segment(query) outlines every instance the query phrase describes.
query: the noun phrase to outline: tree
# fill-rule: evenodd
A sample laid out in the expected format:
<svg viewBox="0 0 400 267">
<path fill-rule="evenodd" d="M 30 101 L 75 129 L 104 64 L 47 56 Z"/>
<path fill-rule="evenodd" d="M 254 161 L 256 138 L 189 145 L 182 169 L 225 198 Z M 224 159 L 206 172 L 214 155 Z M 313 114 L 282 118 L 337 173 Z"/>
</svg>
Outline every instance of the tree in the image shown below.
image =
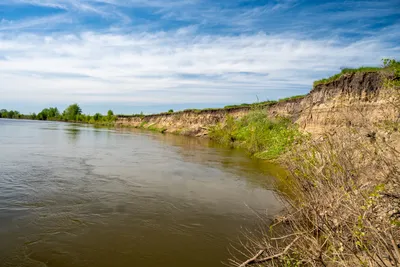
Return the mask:
<svg viewBox="0 0 400 267">
<path fill-rule="evenodd" d="M 44 109 L 40 112 L 38 113 L 37 118 L 39 120 L 47 120 L 49 116 L 49 109 L 46 108 Z"/>
<path fill-rule="evenodd" d="M 14 119 L 19 119 L 21 116 L 20 112 L 16 111 L 14 111 L 14 113 L 12 117 Z"/>
<path fill-rule="evenodd" d="M 111 122 L 115 120 L 115 118 L 114 114 L 112 110 L 108 110 L 107 114 L 106 121 Z"/>
<path fill-rule="evenodd" d="M 12 110 L 8 111 L 5 109 L 1 109 L 0 112 L 0 118 L 2 118 L 17 119 L 22 118 L 22 114 L 20 114 L 20 112 Z"/>
<path fill-rule="evenodd" d="M 60 112 L 59 112 L 57 107 L 50 107 L 48 110 L 48 117 L 51 118 L 58 118 L 60 116 Z"/>
<path fill-rule="evenodd" d="M 40 120 L 52 120 L 57 119 L 60 117 L 60 113 L 56 107 L 49 107 L 51 108 L 46 108 L 41 111 L 41 112 L 37 114 L 37 119 Z"/>
<path fill-rule="evenodd" d="M 93 117 L 94 121 L 98 121 L 101 120 L 102 116 L 100 113 L 96 113 L 96 115 L 95 113 Z"/>
<path fill-rule="evenodd" d="M 76 103 L 69 106 L 65 109 L 63 113 L 63 117 L 65 120 L 72 121 L 76 121 L 78 117 L 78 116 L 82 114 L 82 111 L 78 104 L 77 105 Z"/>
<path fill-rule="evenodd" d="M 5 109 L 1 109 L 0 112 L 0 118 L 7 118 L 8 116 L 8 111 Z"/>
<path fill-rule="evenodd" d="M 8 113 L 7 118 L 13 119 L 12 118 L 14 117 L 15 113 L 13 110 L 10 110 Z"/>
</svg>

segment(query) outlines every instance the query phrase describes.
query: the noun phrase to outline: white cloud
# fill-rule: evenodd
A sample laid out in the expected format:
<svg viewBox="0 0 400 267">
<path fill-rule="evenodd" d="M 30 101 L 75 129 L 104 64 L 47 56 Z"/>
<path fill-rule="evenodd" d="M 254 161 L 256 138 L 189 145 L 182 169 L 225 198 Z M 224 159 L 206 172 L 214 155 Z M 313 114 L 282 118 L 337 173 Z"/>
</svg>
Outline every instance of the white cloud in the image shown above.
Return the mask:
<svg viewBox="0 0 400 267">
<path fill-rule="evenodd" d="M 54 8 L 65 9 L 67 8 L 65 4 L 66 3 L 70 2 L 69 1 L 57 0 L 7 0 L 0 2 L 0 6 L 3 5 L 21 5 L 26 4 L 39 6 L 48 7 Z"/>
<path fill-rule="evenodd" d="M 71 24 L 75 21 L 73 18 L 64 14 L 56 15 L 44 17 L 38 17 L 26 19 L 15 21 L 2 19 L 0 22 L 0 31 L 10 31 L 24 29 L 24 30 L 29 29 L 37 29 L 44 30 L 47 26 L 52 25 Z"/>
<path fill-rule="evenodd" d="M 376 65 L 383 56 L 399 56 L 398 47 L 390 47 L 378 38 L 344 44 L 330 40 L 316 40 L 300 39 L 288 36 L 259 34 L 234 36 L 198 36 L 189 28 L 173 32 L 144 33 L 132 34 L 104 34 L 88 32 L 80 34 L 40 35 L 22 33 L 17 35 L 5 34 L 0 35 L 0 55 L 7 55 L 6 60 L 0 60 L 0 94 L 3 100 L 70 102 L 75 101 L 86 103 L 108 101 L 133 103 L 144 102 L 149 103 L 230 102 L 240 102 L 254 97 L 258 93 L 263 91 L 268 98 L 296 93 L 296 89 L 310 88 L 313 80 L 336 71 L 342 66 Z"/>
<path fill-rule="evenodd" d="M 295 0 L 281 0 L 262 6 L 239 7 L 233 2 L 215 2 L 203 0 L 170 0 L 167 5 L 160 0 L 0 0 L 0 6 L 37 6 L 50 8 L 43 17 L 20 16 L 0 18 L 0 102 L 68 103 L 72 101 L 82 103 L 94 103 L 107 102 L 136 104 L 141 103 L 221 103 L 254 101 L 257 94 L 262 100 L 303 93 L 311 88 L 312 81 L 335 73 L 343 66 L 378 65 L 382 57 L 400 58 L 400 48 L 397 41 L 400 37 L 397 22 L 376 28 L 370 26 L 377 22 L 385 22 L 382 17 L 399 14 L 392 4 L 371 1 L 360 7 L 351 1 L 343 3 L 344 11 L 331 13 L 335 6 L 332 2 L 311 7 L 298 6 L 300 2 Z M 347 21 L 357 18 L 350 27 Z"/>
</svg>

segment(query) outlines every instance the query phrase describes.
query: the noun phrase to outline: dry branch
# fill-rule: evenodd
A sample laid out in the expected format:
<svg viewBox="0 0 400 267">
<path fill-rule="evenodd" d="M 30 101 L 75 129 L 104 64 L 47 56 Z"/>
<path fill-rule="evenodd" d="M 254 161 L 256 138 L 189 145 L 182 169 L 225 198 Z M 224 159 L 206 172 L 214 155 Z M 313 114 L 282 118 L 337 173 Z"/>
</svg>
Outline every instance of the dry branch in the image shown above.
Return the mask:
<svg viewBox="0 0 400 267">
<path fill-rule="evenodd" d="M 265 250 L 261 250 L 254 256 L 250 259 L 244 262 L 239 266 L 241 267 L 245 267 L 245 266 L 253 264 L 266 262 L 281 257 L 286 254 L 289 250 L 295 243 L 300 237 L 296 237 L 282 252 L 274 255 L 258 259 L 259 256 L 262 255 Z"/>
</svg>

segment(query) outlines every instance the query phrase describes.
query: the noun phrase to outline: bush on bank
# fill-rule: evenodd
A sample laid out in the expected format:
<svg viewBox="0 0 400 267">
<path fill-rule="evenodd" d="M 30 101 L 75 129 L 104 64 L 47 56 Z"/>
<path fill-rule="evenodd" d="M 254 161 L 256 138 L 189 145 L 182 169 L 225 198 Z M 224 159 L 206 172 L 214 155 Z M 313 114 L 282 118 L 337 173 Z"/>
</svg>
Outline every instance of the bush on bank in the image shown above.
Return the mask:
<svg viewBox="0 0 400 267">
<path fill-rule="evenodd" d="M 276 187 L 277 195 L 285 205 L 285 212 L 275 219 L 274 223 L 261 227 L 259 233 L 249 232 L 236 248 L 246 259 L 234 257 L 230 260 L 231 265 L 239 267 L 252 266 L 368 266 L 391 267 L 400 266 L 400 142 L 400 120 L 388 115 L 386 120 L 380 124 L 372 125 L 368 119 L 368 114 L 361 113 L 357 126 L 348 125 L 318 139 L 310 139 L 291 147 L 281 160 L 288 171 L 288 175 L 279 178 Z M 385 60 L 384 64 L 390 66 L 392 74 L 383 84 L 382 93 L 387 96 L 395 114 L 400 114 L 400 64 L 393 60 Z"/>
<path fill-rule="evenodd" d="M 281 154 L 297 140 L 301 135 L 296 126 L 288 119 L 281 117 L 272 118 L 268 117 L 266 110 L 261 109 L 252 111 L 243 117 L 236 119 L 231 116 L 228 116 L 225 123 L 216 125 L 210 129 L 209 134 L 210 138 L 220 143 L 234 147 L 239 147 L 245 149 L 255 156 L 264 159 L 271 159 L 275 158 Z"/>
</svg>

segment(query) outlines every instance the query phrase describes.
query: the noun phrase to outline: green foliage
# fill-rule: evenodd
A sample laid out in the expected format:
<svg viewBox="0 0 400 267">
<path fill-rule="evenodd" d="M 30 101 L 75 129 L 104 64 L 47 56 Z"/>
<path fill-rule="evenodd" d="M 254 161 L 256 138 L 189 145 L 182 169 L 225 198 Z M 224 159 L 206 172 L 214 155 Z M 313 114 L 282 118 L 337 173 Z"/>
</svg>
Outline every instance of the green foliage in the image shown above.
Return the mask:
<svg viewBox="0 0 400 267">
<path fill-rule="evenodd" d="M 184 110 L 182 111 L 184 112 L 188 112 L 199 113 L 203 110 L 199 109 L 186 109 Z"/>
<path fill-rule="evenodd" d="M 78 116 L 82 114 L 82 111 L 78 104 L 77 105 L 76 103 L 69 106 L 64 110 L 63 115 L 62 115 L 64 120 L 69 121 L 79 121 L 80 116 Z"/>
<path fill-rule="evenodd" d="M 245 107 L 249 107 L 252 105 L 247 103 L 241 103 L 243 104 L 233 105 L 228 105 L 223 108 L 225 109 L 229 109 L 238 108 Z"/>
<path fill-rule="evenodd" d="M 218 142 L 229 145 L 233 147 L 240 147 L 245 149 L 255 156 L 264 159 L 271 159 L 275 158 L 284 152 L 287 148 L 291 146 L 296 139 L 302 135 L 300 133 L 291 121 L 283 117 L 271 118 L 268 117 L 265 111 L 260 110 L 256 110 L 239 119 L 235 119 L 229 115 L 224 124 L 218 125 L 210 129 L 210 138 Z"/>
<path fill-rule="evenodd" d="M 108 110 L 107 114 L 107 118 L 106 116 L 105 121 L 109 123 L 113 123 L 116 119 L 116 117 L 113 112 L 112 110 Z"/>
<path fill-rule="evenodd" d="M 395 60 L 396 59 L 392 59 L 384 58 L 386 59 L 382 59 L 384 69 L 385 68 L 391 68 L 396 69 L 397 73 L 400 69 L 400 62 Z M 400 74 L 399 75 L 400 77 Z"/>
<path fill-rule="evenodd" d="M 245 103 L 238 105 L 230 105 L 226 106 L 223 108 L 215 108 L 193 109 L 185 109 L 181 111 L 175 111 L 171 109 L 167 112 L 166 112 L 155 114 L 152 115 L 167 115 L 173 113 L 177 115 L 184 113 L 198 113 L 196 114 L 211 112 L 216 112 L 220 111 L 225 112 L 228 110 L 243 108 L 256 109 L 260 109 L 271 106 L 277 103 L 277 101 L 262 101 L 264 102 L 260 102 L 249 104 Z M 127 118 L 130 117 L 140 117 L 142 118 L 146 116 L 142 113 L 141 114 L 125 115 L 118 115 L 119 117 L 123 117 Z"/>
<path fill-rule="evenodd" d="M 17 111 L 8 111 L 4 109 L 0 110 L 0 118 L 24 119 L 39 120 L 47 120 L 62 121 L 77 122 L 94 124 L 104 126 L 113 126 L 117 118 L 114 114 L 112 110 L 108 110 L 107 115 L 104 115 L 97 113 L 93 116 L 82 114 L 82 111 L 78 104 L 72 104 L 66 108 L 62 115 L 56 107 L 45 108 L 41 111 L 37 115 L 34 113 L 30 115 L 25 115 L 21 114 Z"/>
<path fill-rule="evenodd" d="M 325 84 L 336 80 L 342 76 L 342 75 L 350 73 L 365 72 L 376 72 L 384 70 L 393 71 L 395 75 L 395 76 L 400 77 L 400 62 L 393 59 L 389 59 L 385 58 L 386 59 L 382 59 L 382 67 L 371 67 L 349 68 L 343 68 L 340 73 L 334 75 L 328 78 L 323 79 L 315 81 L 314 83 L 314 87 L 320 84 Z"/>
<path fill-rule="evenodd" d="M 305 95 L 297 95 L 293 96 L 284 98 L 278 100 L 278 102 L 285 102 L 294 100 L 299 99 L 301 99 L 305 97 Z"/>
<path fill-rule="evenodd" d="M 145 126 L 148 122 L 146 121 L 142 121 L 140 125 L 140 128 L 144 128 Z"/>
<path fill-rule="evenodd" d="M 400 62 L 393 59 L 383 59 L 383 64 L 385 68 L 390 69 L 393 75 L 393 77 L 387 77 L 384 82 L 384 88 L 389 89 L 395 89 L 392 93 L 394 98 L 392 103 L 396 106 L 399 106 L 400 102 L 399 87 L 400 89 Z M 387 121 L 387 123 L 392 125 L 396 132 L 399 128 L 399 122 L 398 120 L 396 121 Z"/>
<path fill-rule="evenodd" d="M 246 108 L 250 108 L 267 107 L 277 103 L 277 101 L 271 101 L 270 100 L 266 101 L 258 102 L 250 104 L 247 103 L 243 103 L 239 105 L 228 105 L 223 108 L 225 109 L 229 109 Z"/>
<path fill-rule="evenodd" d="M 165 133 L 167 129 L 163 127 L 164 128 L 159 128 L 152 125 L 149 126 L 145 129 L 161 133 Z"/>
<path fill-rule="evenodd" d="M 336 80 L 342 76 L 342 75 L 350 73 L 365 72 L 376 72 L 382 69 L 381 67 L 362 67 L 358 68 L 354 68 L 356 69 L 350 68 L 343 68 L 340 73 L 334 75 L 330 77 L 319 80 L 318 80 L 313 83 L 314 87 L 320 84 L 325 84 Z"/>
<path fill-rule="evenodd" d="M 97 113 L 91 118 L 96 122 L 101 121 L 103 116 L 99 113 Z"/>
<path fill-rule="evenodd" d="M 42 110 L 42 111 L 37 114 L 36 119 L 41 120 L 59 120 L 61 115 L 60 114 L 60 113 L 56 107 L 49 107 L 51 108 L 46 108 Z"/>
<path fill-rule="evenodd" d="M 1 109 L 0 112 L 0 118 L 7 118 L 8 116 L 8 111 L 5 109 Z"/>
<path fill-rule="evenodd" d="M 5 109 L 1 109 L 0 112 L 0 118 L 16 119 L 20 119 L 24 116 L 17 111 L 12 110 L 8 111 Z"/>
</svg>

